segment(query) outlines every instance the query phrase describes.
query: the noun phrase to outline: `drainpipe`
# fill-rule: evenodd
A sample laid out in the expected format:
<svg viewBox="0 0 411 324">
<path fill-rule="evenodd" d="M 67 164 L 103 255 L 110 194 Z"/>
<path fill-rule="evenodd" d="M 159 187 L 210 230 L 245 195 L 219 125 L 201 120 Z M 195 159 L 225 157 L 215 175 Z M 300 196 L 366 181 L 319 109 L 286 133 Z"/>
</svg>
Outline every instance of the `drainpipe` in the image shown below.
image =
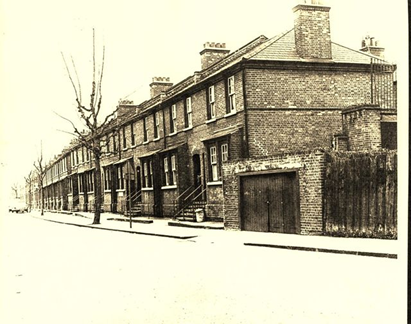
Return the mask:
<svg viewBox="0 0 411 324">
<path fill-rule="evenodd" d="M 242 74 L 242 86 L 243 92 L 244 112 L 244 126 L 245 146 L 245 150 L 244 154 L 247 159 L 249 156 L 249 142 L 248 127 L 248 123 L 247 104 L 246 85 L 245 78 L 245 69 L 243 65 Z"/>
</svg>

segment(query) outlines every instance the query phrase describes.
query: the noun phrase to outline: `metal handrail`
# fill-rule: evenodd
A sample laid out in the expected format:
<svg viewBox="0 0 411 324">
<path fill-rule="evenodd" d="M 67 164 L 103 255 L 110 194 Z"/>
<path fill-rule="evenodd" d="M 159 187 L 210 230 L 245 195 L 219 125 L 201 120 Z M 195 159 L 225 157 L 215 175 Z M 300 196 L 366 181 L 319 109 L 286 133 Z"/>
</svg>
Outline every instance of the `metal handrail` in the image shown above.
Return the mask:
<svg viewBox="0 0 411 324">
<path fill-rule="evenodd" d="M 192 199 L 192 201 L 194 201 L 199 197 L 205 192 L 207 188 L 204 188 L 199 194 Z"/>
<path fill-rule="evenodd" d="M 194 185 L 191 185 L 178 196 L 174 199 L 174 215 L 176 212 L 176 210 L 181 203 L 180 202 L 181 198 L 192 188 L 193 188 Z"/>
<path fill-rule="evenodd" d="M 188 199 L 195 194 L 198 189 L 203 187 L 200 185 L 194 189 L 183 201 L 184 204 L 183 204 L 182 208 L 179 209 L 178 212 L 174 213 L 174 218 L 176 218 L 178 216 L 188 207 L 199 197 L 206 191 L 206 188 L 205 188 L 198 194 L 193 198 L 189 200 Z"/>
<path fill-rule="evenodd" d="M 179 201 L 181 197 L 189 191 L 194 185 L 190 185 L 190 186 L 174 200 Z"/>
<path fill-rule="evenodd" d="M 183 202 L 187 201 L 192 195 L 194 195 L 197 190 L 203 186 L 201 185 L 200 185 L 194 189 L 188 196 L 184 198 Z"/>
</svg>

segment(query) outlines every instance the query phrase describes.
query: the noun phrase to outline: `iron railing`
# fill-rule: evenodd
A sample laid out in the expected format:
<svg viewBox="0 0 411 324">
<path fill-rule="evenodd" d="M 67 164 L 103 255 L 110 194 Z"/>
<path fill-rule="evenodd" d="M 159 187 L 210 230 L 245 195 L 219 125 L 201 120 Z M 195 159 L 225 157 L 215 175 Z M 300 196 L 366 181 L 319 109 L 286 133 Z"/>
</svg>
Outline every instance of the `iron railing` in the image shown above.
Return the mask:
<svg viewBox="0 0 411 324">
<path fill-rule="evenodd" d="M 193 204 L 193 202 L 197 200 L 200 197 L 206 192 L 206 187 L 203 188 L 203 185 L 199 185 L 199 186 L 189 193 L 186 197 L 182 198 L 184 193 L 186 193 L 194 186 L 191 186 L 187 189 L 176 199 L 175 204 L 175 210 L 177 210 L 174 214 L 173 218 L 176 219 L 181 213 L 184 217 L 184 211 Z M 181 201 L 178 200 L 180 197 Z"/>
</svg>

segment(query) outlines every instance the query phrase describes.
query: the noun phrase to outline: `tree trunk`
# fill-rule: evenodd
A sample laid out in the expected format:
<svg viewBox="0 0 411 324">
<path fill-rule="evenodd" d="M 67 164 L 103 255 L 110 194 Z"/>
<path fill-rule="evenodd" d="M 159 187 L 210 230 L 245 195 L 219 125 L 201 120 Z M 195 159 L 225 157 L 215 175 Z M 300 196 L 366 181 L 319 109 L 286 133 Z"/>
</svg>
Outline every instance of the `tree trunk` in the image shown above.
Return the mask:
<svg viewBox="0 0 411 324">
<path fill-rule="evenodd" d="M 45 215 L 44 214 L 44 197 L 43 184 L 41 183 L 40 191 L 41 199 L 41 216 Z"/>
<path fill-rule="evenodd" d="M 95 186 L 94 191 L 95 196 L 94 203 L 94 217 L 93 224 L 100 224 L 100 219 L 102 200 L 102 184 L 101 171 L 100 158 L 99 154 L 95 154 L 95 163 L 94 178 L 94 182 Z"/>
</svg>

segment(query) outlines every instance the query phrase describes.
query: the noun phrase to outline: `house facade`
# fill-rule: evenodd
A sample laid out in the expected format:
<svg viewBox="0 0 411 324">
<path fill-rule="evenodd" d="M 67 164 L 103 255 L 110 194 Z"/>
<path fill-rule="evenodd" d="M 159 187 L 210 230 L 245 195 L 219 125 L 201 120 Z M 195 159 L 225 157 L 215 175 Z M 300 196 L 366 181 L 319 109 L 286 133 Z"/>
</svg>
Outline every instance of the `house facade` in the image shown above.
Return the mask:
<svg viewBox="0 0 411 324">
<path fill-rule="evenodd" d="M 319 150 L 365 150 L 396 149 L 396 95 L 395 66 L 383 60 L 383 49 L 372 39 L 366 38 L 361 45 L 361 50 L 350 49 L 331 41 L 329 7 L 319 4 L 300 4 L 293 8 L 295 17 L 293 29 L 272 38 L 260 36 L 230 54 L 224 43 L 205 43 L 200 55 L 201 70 L 174 85 L 168 77 L 154 77 L 150 86 L 151 98 L 137 105 L 130 102 L 120 102 L 117 117 L 112 123 L 112 129 L 102 138 L 105 153 L 101 161 L 102 169 L 104 211 L 118 213 L 135 212 L 142 215 L 161 217 L 189 218 L 195 208 L 203 208 L 207 220 L 224 221 L 227 228 L 256 230 L 255 224 L 247 225 L 240 219 L 244 206 L 233 205 L 227 197 L 243 194 L 267 181 L 265 189 L 274 192 L 273 200 L 289 196 L 294 198 L 287 208 L 299 211 L 301 207 L 310 209 L 310 204 L 300 204 L 310 198 L 299 190 L 302 181 L 315 181 L 307 175 L 302 176 L 300 169 L 310 164 L 301 162 Z M 48 166 L 44 188 L 47 209 L 90 211 L 94 208 L 93 156 L 81 143 L 73 143 Z M 239 182 L 240 176 L 234 179 L 228 173 L 261 171 L 261 167 L 233 166 L 237 161 L 262 161 L 280 154 L 294 157 L 273 163 L 263 171 L 274 173 L 276 177 Z M 302 221 L 290 225 L 290 233 L 321 233 L 322 211 L 315 206 Z M 321 161 L 314 159 L 315 169 L 320 170 Z M 282 230 L 277 227 L 270 231 L 283 231 L 288 225 L 282 225 Z M 291 165 L 292 173 L 281 171 Z M 233 185 L 233 181 L 241 184 L 241 188 Z"/>
</svg>

